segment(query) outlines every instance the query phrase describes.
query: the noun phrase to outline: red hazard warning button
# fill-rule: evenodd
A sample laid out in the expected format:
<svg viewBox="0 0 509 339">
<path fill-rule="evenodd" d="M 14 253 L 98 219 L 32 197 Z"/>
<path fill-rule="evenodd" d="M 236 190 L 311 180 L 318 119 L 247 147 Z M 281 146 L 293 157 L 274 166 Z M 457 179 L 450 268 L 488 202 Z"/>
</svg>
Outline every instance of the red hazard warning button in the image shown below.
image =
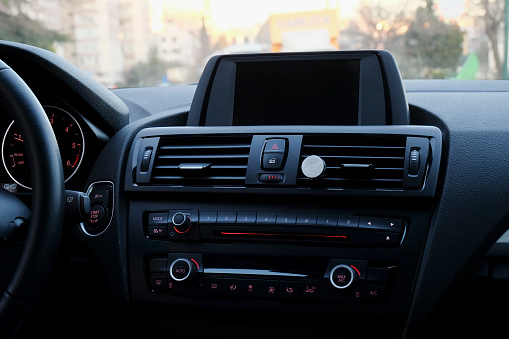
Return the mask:
<svg viewBox="0 0 509 339">
<path fill-rule="evenodd" d="M 285 153 L 286 144 L 286 140 L 284 139 L 267 139 L 266 142 L 264 149 L 264 153 Z"/>
</svg>

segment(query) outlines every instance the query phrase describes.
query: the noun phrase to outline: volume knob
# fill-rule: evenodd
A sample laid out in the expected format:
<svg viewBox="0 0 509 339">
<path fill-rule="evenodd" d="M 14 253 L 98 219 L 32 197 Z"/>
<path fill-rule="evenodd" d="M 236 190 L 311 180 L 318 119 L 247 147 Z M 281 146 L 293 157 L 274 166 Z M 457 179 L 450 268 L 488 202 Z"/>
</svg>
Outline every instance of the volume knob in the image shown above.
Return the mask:
<svg viewBox="0 0 509 339">
<path fill-rule="evenodd" d="M 180 212 L 178 212 L 173 215 L 172 220 L 171 220 L 173 225 L 176 232 L 181 233 L 185 233 L 190 230 L 191 224 L 191 218 L 190 218 L 189 214 L 184 213 Z"/>
<path fill-rule="evenodd" d="M 324 160 L 318 156 L 312 155 L 305 158 L 302 163 L 301 166 L 302 173 L 309 179 L 316 179 L 322 177 L 324 174 L 326 169 L 326 165 Z"/>
</svg>

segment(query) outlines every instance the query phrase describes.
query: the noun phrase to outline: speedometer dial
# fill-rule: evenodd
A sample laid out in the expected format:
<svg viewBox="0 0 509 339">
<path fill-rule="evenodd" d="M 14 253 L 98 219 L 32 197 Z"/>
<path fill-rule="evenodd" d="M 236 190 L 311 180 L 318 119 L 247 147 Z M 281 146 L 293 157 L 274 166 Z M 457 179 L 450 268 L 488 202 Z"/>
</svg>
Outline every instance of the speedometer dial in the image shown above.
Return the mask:
<svg viewBox="0 0 509 339">
<path fill-rule="evenodd" d="M 84 150 L 84 139 L 82 129 L 76 120 L 67 112 L 59 108 L 51 106 L 45 106 L 44 109 L 48 117 L 56 137 L 61 155 L 65 181 L 68 181 L 76 172 L 80 165 L 83 158 Z M 26 188 L 31 189 L 31 184 L 30 171 L 24 141 L 31 136 L 21 135 L 13 120 L 4 136 L 2 146 L 2 158 L 5 169 L 13 180 L 18 184 Z"/>
</svg>

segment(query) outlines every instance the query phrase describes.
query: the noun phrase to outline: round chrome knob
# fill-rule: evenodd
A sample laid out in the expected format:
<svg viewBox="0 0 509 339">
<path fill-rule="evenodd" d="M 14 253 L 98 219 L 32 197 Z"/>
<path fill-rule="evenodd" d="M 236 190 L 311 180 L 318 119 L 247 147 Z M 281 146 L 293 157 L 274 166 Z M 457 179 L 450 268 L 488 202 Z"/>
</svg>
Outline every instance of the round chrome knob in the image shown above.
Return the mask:
<svg viewBox="0 0 509 339">
<path fill-rule="evenodd" d="M 189 260 L 185 258 L 181 258 L 174 260 L 170 266 L 169 271 L 170 277 L 177 282 L 192 281 L 196 273 L 196 268 L 194 264 Z"/>
<path fill-rule="evenodd" d="M 319 178 L 324 175 L 326 169 L 326 165 L 324 160 L 318 156 L 312 155 L 305 158 L 302 163 L 301 166 L 302 173 L 309 179 L 315 179 Z"/>
<path fill-rule="evenodd" d="M 345 289 L 354 284 L 357 280 L 357 276 L 353 269 L 349 265 L 341 264 L 334 267 L 331 271 L 329 276 L 331 284 L 338 289 Z"/>
<path fill-rule="evenodd" d="M 191 224 L 191 219 L 189 215 L 181 212 L 178 212 L 173 215 L 172 219 L 172 223 L 176 232 L 181 233 L 185 233 L 190 230 Z"/>
</svg>

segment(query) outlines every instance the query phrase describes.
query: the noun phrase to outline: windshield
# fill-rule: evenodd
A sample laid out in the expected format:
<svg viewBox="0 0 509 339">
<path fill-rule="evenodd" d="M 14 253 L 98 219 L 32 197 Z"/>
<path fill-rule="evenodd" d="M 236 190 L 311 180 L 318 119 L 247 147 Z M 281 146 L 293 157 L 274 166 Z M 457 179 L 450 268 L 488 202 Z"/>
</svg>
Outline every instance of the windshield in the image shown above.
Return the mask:
<svg viewBox="0 0 509 339">
<path fill-rule="evenodd" d="M 504 0 L 428 0 L 424 1 L 340 0 L 309 1 L 295 0 L 260 0 L 254 1 L 214 0 L 0 0 L 0 39 L 21 42 L 51 50 L 73 63 L 107 87 L 162 86 L 197 82 L 208 59 L 217 54 L 365 49 L 385 49 L 393 53 L 399 65 L 403 78 L 476 79 L 507 79 L 507 16 L 504 11 Z"/>
</svg>

